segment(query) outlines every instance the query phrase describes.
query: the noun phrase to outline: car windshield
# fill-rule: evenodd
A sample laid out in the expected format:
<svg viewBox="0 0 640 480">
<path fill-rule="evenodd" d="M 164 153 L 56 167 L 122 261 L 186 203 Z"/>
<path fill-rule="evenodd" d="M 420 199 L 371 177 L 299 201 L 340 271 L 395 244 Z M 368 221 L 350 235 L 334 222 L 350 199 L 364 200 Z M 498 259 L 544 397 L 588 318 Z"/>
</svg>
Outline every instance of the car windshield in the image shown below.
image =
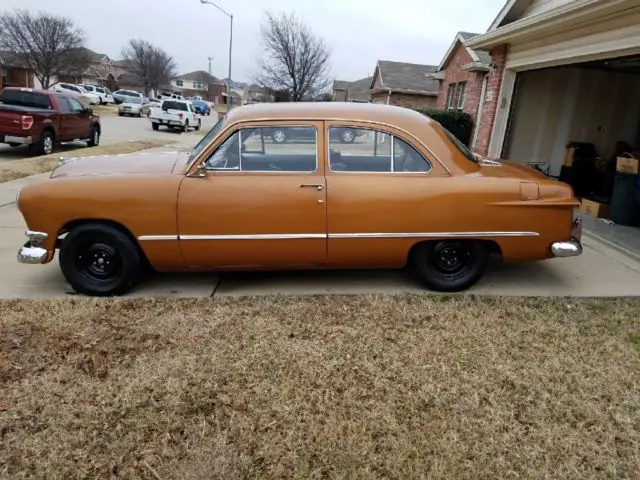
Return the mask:
<svg viewBox="0 0 640 480">
<path fill-rule="evenodd" d="M 52 109 L 49 96 L 38 93 L 19 90 L 5 90 L 0 93 L 0 103 L 8 105 L 24 106 L 33 108 Z"/>
<path fill-rule="evenodd" d="M 474 163 L 478 163 L 476 156 L 454 135 L 448 130 L 440 124 L 436 122 L 443 131 L 464 157 Z"/>
<path fill-rule="evenodd" d="M 138 97 L 129 97 L 126 101 L 125 103 L 136 104 L 142 104 L 142 98 Z"/>
<path fill-rule="evenodd" d="M 198 156 L 211 142 L 217 135 L 220 131 L 226 117 L 221 117 L 218 121 L 200 141 L 195 147 L 191 153 L 189 157 L 188 164 L 188 169 L 193 162 Z"/>
</svg>

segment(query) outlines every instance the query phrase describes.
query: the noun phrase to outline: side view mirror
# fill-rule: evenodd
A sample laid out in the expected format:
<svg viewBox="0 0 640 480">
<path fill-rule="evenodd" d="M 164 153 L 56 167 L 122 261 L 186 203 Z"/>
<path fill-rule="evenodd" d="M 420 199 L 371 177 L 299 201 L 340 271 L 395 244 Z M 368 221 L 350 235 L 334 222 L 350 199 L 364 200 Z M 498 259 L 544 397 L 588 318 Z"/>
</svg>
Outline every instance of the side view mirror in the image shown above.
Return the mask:
<svg viewBox="0 0 640 480">
<path fill-rule="evenodd" d="M 189 177 L 202 178 L 206 177 L 208 173 L 207 170 L 206 166 L 204 162 L 202 162 L 196 169 L 194 172 L 189 175 Z"/>
<path fill-rule="evenodd" d="M 91 115 L 92 113 L 93 115 L 93 109 L 90 107 L 88 107 L 84 109 L 83 113 Z"/>
</svg>

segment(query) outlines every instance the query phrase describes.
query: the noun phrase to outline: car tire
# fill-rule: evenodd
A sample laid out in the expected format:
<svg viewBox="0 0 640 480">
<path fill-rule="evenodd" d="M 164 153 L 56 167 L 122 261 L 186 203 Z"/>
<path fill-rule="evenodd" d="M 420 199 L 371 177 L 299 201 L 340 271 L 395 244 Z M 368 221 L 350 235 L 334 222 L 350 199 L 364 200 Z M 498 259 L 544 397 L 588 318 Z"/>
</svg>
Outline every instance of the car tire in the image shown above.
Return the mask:
<svg viewBox="0 0 640 480">
<path fill-rule="evenodd" d="M 343 143 L 347 144 L 354 143 L 356 136 L 356 132 L 351 129 L 344 129 L 341 133 L 340 137 L 341 137 L 342 144 Z"/>
<path fill-rule="evenodd" d="M 419 244 L 412 251 L 411 263 L 420 279 L 429 289 L 440 292 L 457 292 L 465 290 L 474 285 L 482 276 L 486 270 L 490 255 L 488 243 L 478 241 L 458 240 L 450 239 Z"/>
<path fill-rule="evenodd" d="M 287 137 L 286 132 L 282 129 L 275 129 L 272 134 L 272 138 L 274 142 L 275 143 L 282 144 L 286 143 L 287 139 Z"/>
<path fill-rule="evenodd" d="M 119 295 L 128 291 L 139 277 L 141 272 L 141 257 L 137 247 L 127 234 L 112 226 L 98 223 L 88 223 L 71 230 L 62 242 L 59 261 L 62 272 L 68 282 L 77 293 L 95 296 Z"/>
<path fill-rule="evenodd" d="M 13 148 L 21 146 L 23 144 L 15 143 L 8 143 L 9 146 Z"/>
<path fill-rule="evenodd" d="M 48 155 L 54 153 L 55 149 L 55 141 L 52 131 L 47 130 L 42 133 L 39 141 L 29 147 L 32 152 L 37 155 Z"/>
<path fill-rule="evenodd" d="M 189 126 L 189 122 L 190 121 L 186 120 L 184 126 L 182 127 L 180 131 L 183 132 L 188 132 Z"/>
<path fill-rule="evenodd" d="M 121 112 L 120 112 L 117 114 L 121 117 L 125 115 Z"/>
<path fill-rule="evenodd" d="M 195 131 L 199 131 L 201 128 L 201 120 L 199 120 L 196 127 L 194 127 L 194 129 Z"/>
<path fill-rule="evenodd" d="M 152 128 L 154 131 L 158 131 L 159 129 L 159 124 L 157 123 L 152 123 Z"/>
<path fill-rule="evenodd" d="M 89 139 L 87 142 L 87 146 L 90 147 L 96 147 L 99 145 L 100 141 L 100 131 L 97 126 L 94 125 L 91 130 Z"/>
</svg>

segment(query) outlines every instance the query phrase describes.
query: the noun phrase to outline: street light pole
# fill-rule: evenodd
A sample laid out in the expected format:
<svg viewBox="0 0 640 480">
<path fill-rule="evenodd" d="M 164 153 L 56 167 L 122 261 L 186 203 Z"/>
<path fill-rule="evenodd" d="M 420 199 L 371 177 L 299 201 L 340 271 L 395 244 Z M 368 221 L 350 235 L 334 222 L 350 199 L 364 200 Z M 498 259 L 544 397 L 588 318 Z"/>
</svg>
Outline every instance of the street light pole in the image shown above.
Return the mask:
<svg viewBox="0 0 640 480">
<path fill-rule="evenodd" d="M 209 0 L 200 0 L 201 3 L 204 4 L 212 5 L 224 14 L 230 19 L 230 28 L 229 51 L 229 67 L 228 71 L 227 96 L 227 110 L 230 111 L 232 106 L 232 97 L 231 92 L 232 82 L 231 78 L 232 72 L 232 56 L 233 34 L 233 15 L 227 12 L 215 3 Z"/>
</svg>

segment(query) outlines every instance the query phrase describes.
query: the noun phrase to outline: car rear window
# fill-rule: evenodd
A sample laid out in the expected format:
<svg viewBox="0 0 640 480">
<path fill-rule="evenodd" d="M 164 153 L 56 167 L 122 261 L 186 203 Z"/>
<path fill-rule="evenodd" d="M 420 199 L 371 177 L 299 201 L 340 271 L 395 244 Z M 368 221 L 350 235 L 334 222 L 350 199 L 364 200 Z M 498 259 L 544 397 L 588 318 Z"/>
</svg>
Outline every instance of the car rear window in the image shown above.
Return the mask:
<svg viewBox="0 0 640 480">
<path fill-rule="evenodd" d="M 474 154 L 469 150 L 467 146 L 463 144 L 460 140 L 447 129 L 440 124 L 436 122 L 459 151 L 466 158 L 470 161 L 474 163 L 478 163 L 478 162 Z"/>
<path fill-rule="evenodd" d="M 0 102 L 9 105 L 25 106 L 27 107 L 47 109 L 52 109 L 51 101 L 48 95 L 33 92 L 18 90 L 4 90 L 0 95 Z"/>
<path fill-rule="evenodd" d="M 184 111 L 188 111 L 187 104 L 182 102 L 170 101 L 164 101 L 162 105 L 163 110 L 164 109 L 168 109 Z"/>
</svg>

